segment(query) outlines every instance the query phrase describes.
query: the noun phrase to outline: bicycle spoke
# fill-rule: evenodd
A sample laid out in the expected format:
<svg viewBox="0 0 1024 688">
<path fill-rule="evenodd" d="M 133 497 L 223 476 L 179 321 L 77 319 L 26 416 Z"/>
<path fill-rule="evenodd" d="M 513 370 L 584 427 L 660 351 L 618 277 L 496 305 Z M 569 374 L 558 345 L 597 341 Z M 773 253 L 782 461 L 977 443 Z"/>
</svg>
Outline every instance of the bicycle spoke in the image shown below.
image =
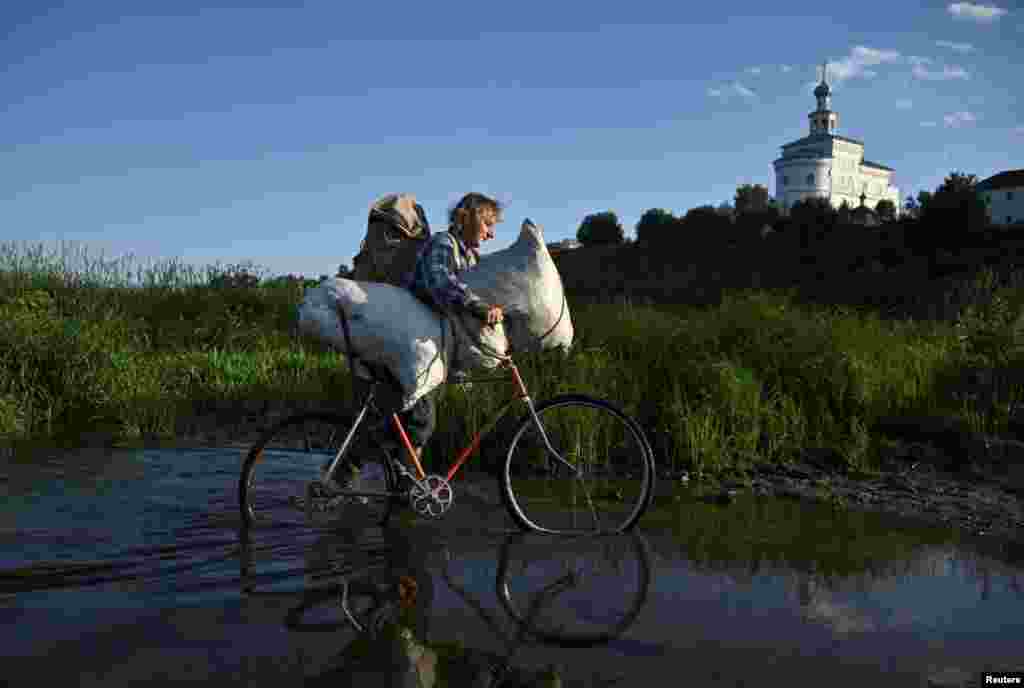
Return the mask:
<svg viewBox="0 0 1024 688">
<path fill-rule="evenodd" d="M 653 488 L 653 462 L 647 442 L 638 426 L 626 416 L 605 402 L 574 395 L 554 399 L 536 406 L 536 416 L 543 429 L 539 430 L 532 415 L 523 421 L 511 442 L 502 479 L 506 501 L 520 526 L 526 529 L 554 533 L 599 532 L 620 532 L 631 528 L 646 508 Z"/>
<path fill-rule="evenodd" d="M 322 470 L 334 461 L 351 427 L 351 420 L 344 416 L 325 413 L 311 413 L 291 417 L 274 426 L 250 451 L 246 458 L 240 483 L 240 505 L 243 521 L 248 526 L 270 523 L 295 523 L 323 527 L 367 519 L 383 523 L 389 517 L 392 499 L 349 496 L 336 482 L 324 483 Z M 364 440 L 357 431 L 349 447 L 349 456 L 358 456 L 362 466 L 358 488 L 362 492 L 390 493 L 395 487 L 394 474 L 386 451 Z M 351 472 L 343 455 L 334 475 L 344 477 Z"/>
</svg>

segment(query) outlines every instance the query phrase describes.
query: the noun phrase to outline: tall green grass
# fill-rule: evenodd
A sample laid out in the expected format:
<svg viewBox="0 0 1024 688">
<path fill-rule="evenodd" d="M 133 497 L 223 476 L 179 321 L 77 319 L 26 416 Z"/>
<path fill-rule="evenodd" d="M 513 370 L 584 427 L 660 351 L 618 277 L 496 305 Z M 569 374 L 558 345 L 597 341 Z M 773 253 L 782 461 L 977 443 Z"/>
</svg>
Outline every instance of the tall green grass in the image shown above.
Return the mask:
<svg viewBox="0 0 1024 688">
<path fill-rule="evenodd" d="M 1004 428 L 1011 410 L 1022 398 L 1020 335 L 1017 326 L 1024 301 L 1019 283 L 1001 287 L 990 270 L 961 287 L 974 297 L 951 322 L 885 320 L 860 308 L 814 306 L 798 302 L 795 290 L 724 289 L 719 304 L 703 306 L 570 301 L 578 339 L 567 359 L 542 353 L 517 359 L 534 400 L 572 391 L 608 398 L 642 422 L 652 439 L 659 464 L 674 469 L 716 474 L 758 462 L 786 460 L 810 446 L 834 448 L 851 467 L 868 467 L 876 446 L 868 430 L 879 416 L 900 413 L 944 413 L 960 416 L 989 433 Z M 65 257 L 5 245 L 0 251 L 0 434 L 10 439 L 67 436 L 100 426 L 124 437 L 173 434 L 176 419 L 217 400 L 321 400 L 336 406 L 352 398 L 344 360 L 320 344 L 295 337 L 292 328 L 303 284 L 283 280 L 246 289 L 211 285 L 226 268 L 208 268 L 205 273 L 170 265 L 132 272 L 125 264 L 89 263 L 85 269 L 70 270 Z M 440 398 L 438 429 L 430 451 L 451 456 L 509 396 L 503 385 L 478 384 L 470 391 L 445 386 Z M 987 394 L 964 392 L 963 371 L 988 370 L 992 380 Z"/>
</svg>

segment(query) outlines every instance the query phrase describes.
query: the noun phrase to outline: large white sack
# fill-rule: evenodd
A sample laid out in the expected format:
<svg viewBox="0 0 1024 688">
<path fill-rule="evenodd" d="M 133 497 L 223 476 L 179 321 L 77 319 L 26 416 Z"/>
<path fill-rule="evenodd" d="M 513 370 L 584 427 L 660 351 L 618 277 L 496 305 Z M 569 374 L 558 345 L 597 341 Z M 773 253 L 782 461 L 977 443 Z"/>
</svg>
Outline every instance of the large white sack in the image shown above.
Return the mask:
<svg viewBox="0 0 1024 688">
<path fill-rule="evenodd" d="M 503 306 L 506 315 L 505 329 L 511 348 L 516 352 L 558 348 L 569 349 L 573 341 L 574 331 L 560 276 L 543 240 L 542 230 L 527 219 L 522 223 L 520 235 L 515 243 L 508 248 L 481 257 L 477 265 L 459 274 L 459 278 L 486 302 Z"/>
<path fill-rule="evenodd" d="M 384 283 L 362 282 L 330 277 L 316 287 L 308 289 L 299 308 L 299 330 L 345 351 L 345 339 L 335 308 L 340 306 L 347 318 L 354 354 L 387 367 L 401 386 L 401 400 L 397 404 L 403 411 L 446 380 L 451 372 L 494 368 L 507 353 L 510 341 L 516 351 L 570 346 L 574 333 L 558 272 L 544 244 L 540 229 L 527 220 L 523 223 L 519 239 L 509 248 L 481 257 L 478 265 L 459 274 L 459 278 L 486 301 L 506 307 L 506 323 L 489 326 L 469 313 L 442 318 L 407 290 Z M 368 378 L 366 370 L 355 370 L 355 374 Z"/>
<path fill-rule="evenodd" d="M 345 351 L 344 334 L 336 309 L 339 305 L 346 317 L 355 355 L 373 363 L 384 365 L 395 377 L 401 388 L 400 409 L 405 410 L 447 379 L 455 343 L 452 326 L 407 290 L 385 283 L 361 282 L 340 278 L 327 278 L 318 287 L 308 288 L 298 310 L 300 331 L 330 344 L 340 351 Z M 499 324 L 486 335 L 499 354 L 504 355 L 506 342 L 503 327 Z M 368 378 L 369 372 L 361 367 L 354 372 L 361 377 Z M 485 324 L 476 318 L 474 329 L 478 330 Z M 498 359 L 490 359 L 490 368 L 498 363 Z"/>
</svg>

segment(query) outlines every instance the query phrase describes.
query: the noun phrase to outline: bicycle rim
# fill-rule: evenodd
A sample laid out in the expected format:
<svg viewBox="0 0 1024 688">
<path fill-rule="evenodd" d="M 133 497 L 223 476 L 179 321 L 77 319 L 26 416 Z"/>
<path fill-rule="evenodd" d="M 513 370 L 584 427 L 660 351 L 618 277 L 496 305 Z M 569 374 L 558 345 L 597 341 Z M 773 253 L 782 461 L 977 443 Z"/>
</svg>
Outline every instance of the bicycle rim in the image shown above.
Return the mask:
<svg viewBox="0 0 1024 688">
<path fill-rule="evenodd" d="M 286 418 L 269 429 L 247 454 L 242 471 L 239 488 L 241 517 L 245 527 L 293 525 L 328 527 L 374 523 L 385 524 L 390 515 L 393 500 L 386 497 L 355 499 L 338 492 L 325 492 L 318 484 L 322 467 L 335 457 L 353 422 L 349 416 L 326 413 L 306 413 Z M 347 451 L 348 456 L 359 456 L 362 465 L 360 489 L 371 492 L 394 492 L 397 481 L 386 450 L 367 440 L 362 432 L 357 432 Z M 338 473 L 345 471 L 343 464 Z"/>
<path fill-rule="evenodd" d="M 650 584 L 651 557 L 647 543 L 637 534 L 620 534 L 604 537 L 552 538 L 547 535 L 524 533 L 506 542 L 502 549 L 496 583 L 498 596 L 505 610 L 527 634 L 545 643 L 563 647 L 587 647 L 609 642 L 622 635 L 634 622 L 646 603 Z"/>
<path fill-rule="evenodd" d="M 566 463 L 552 455 L 531 416 L 525 418 L 513 435 L 502 474 L 503 496 L 514 519 L 522 529 L 557 534 L 608 533 L 625 532 L 634 526 L 649 504 L 654 482 L 654 466 L 649 445 L 639 426 L 624 414 L 606 402 L 579 395 L 568 395 L 546 401 L 536 406 L 536 411 L 551 446 Z"/>
</svg>

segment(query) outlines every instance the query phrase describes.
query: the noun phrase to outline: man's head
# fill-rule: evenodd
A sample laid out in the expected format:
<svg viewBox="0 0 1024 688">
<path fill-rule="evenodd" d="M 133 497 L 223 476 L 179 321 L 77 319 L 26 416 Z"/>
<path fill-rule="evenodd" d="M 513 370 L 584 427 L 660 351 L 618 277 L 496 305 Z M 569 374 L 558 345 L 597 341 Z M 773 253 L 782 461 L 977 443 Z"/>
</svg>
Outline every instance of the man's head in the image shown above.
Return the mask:
<svg viewBox="0 0 1024 688">
<path fill-rule="evenodd" d="M 494 226 L 502 220 L 502 208 L 500 203 L 496 200 L 476 192 L 466 194 L 451 210 L 449 215 L 450 225 L 468 247 L 478 249 L 482 241 L 494 238 Z"/>
</svg>

